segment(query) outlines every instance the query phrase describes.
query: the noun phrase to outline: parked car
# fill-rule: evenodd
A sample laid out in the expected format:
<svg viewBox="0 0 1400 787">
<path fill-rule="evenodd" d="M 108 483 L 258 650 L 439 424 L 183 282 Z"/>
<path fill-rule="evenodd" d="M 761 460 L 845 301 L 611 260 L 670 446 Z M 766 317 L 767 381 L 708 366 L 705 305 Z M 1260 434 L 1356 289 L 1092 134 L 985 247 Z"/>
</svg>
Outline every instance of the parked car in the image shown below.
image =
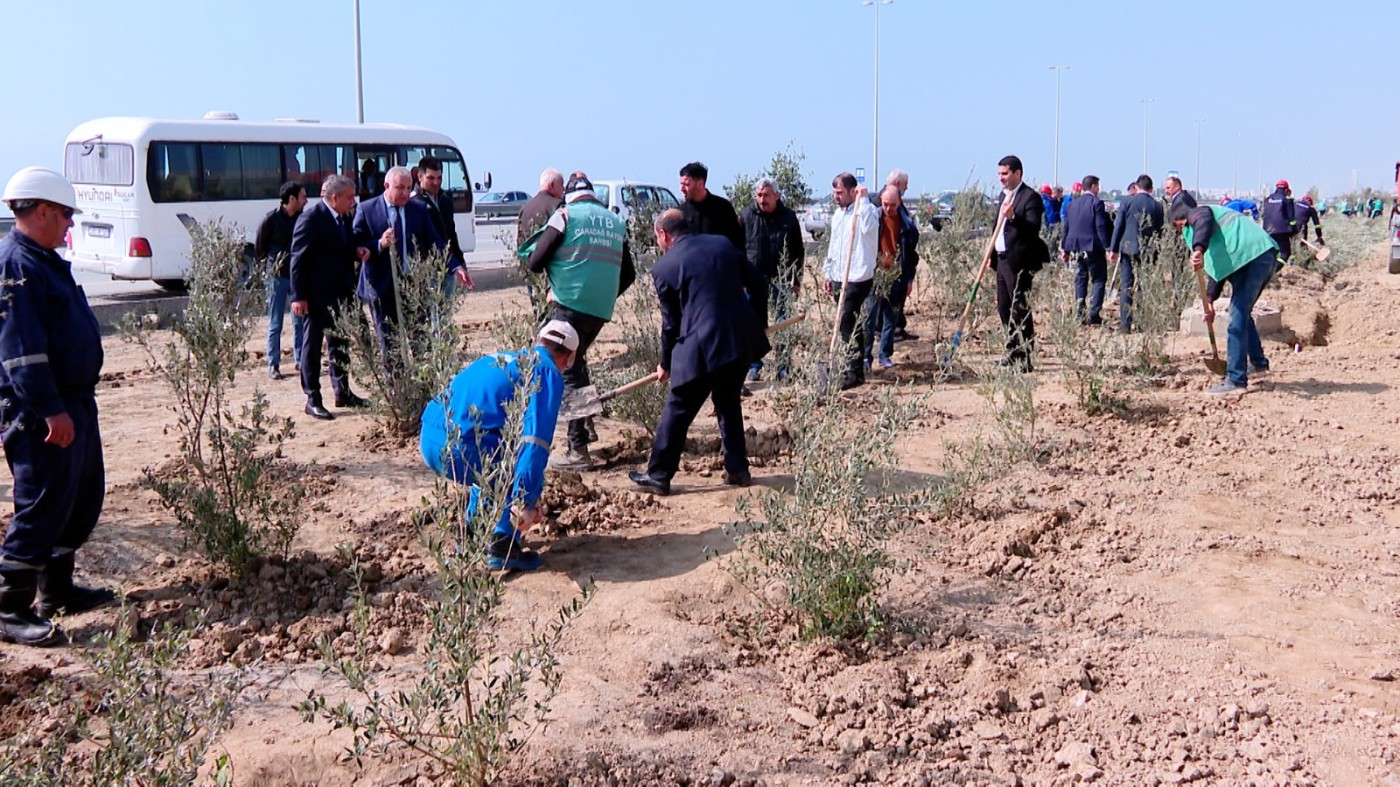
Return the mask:
<svg viewBox="0 0 1400 787">
<path fill-rule="evenodd" d="M 599 201 L 613 211 L 626 219 L 630 217 L 632 210 L 639 208 L 656 211 L 679 207 L 681 203 L 668 188 L 659 185 L 620 180 L 593 180 L 594 191 Z"/>
<path fill-rule="evenodd" d="M 504 191 L 502 192 L 489 192 L 476 200 L 474 209 L 477 217 L 484 220 L 517 217 L 524 203 L 530 199 L 530 195 L 523 191 Z"/>
<path fill-rule="evenodd" d="M 9 233 L 13 228 L 15 223 L 13 217 L 0 217 L 0 237 L 3 237 Z"/>
<path fill-rule="evenodd" d="M 803 229 L 810 233 L 813 239 L 820 239 L 829 227 L 831 212 L 831 204 L 830 195 L 805 207 L 800 214 Z"/>
</svg>

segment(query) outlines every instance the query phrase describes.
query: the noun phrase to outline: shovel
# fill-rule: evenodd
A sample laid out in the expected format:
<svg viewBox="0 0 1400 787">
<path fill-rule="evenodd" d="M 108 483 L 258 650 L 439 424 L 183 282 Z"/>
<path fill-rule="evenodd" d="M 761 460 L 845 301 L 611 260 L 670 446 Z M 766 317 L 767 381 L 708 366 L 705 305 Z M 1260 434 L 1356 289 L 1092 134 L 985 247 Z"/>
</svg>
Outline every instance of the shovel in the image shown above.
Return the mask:
<svg viewBox="0 0 1400 787">
<path fill-rule="evenodd" d="M 658 380 L 656 371 L 645 376 L 600 394 L 592 385 L 570 391 L 560 406 L 559 419 L 566 421 L 601 414 L 605 403 L 621 395 L 643 387 Z M 766 328 L 766 334 L 770 335 L 805 320 L 806 315 L 802 314 L 783 320 Z"/>
<path fill-rule="evenodd" d="M 942 361 L 942 365 L 946 371 L 951 366 L 954 355 L 960 343 L 979 291 L 981 282 L 986 272 L 991 266 L 991 257 L 996 241 L 1001 234 L 1006 220 L 1005 216 L 999 214 L 994 230 L 988 240 L 980 261 L 968 300 L 960 318 L 958 326 L 952 337 L 948 350 Z"/>
<path fill-rule="evenodd" d="M 1213 357 L 1203 360 L 1204 365 L 1213 373 L 1223 377 L 1226 373 L 1226 361 L 1220 358 L 1218 351 L 1216 337 L 1212 321 L 1207 319 L 1206 324 Z M 1194 268 L 1202 301 L 1203 310 L 1208 301 L 1207 287 L 1203 270 L 1199 268 Z"/>
<path fill-rule="evenodd" d="M 1330 247 L 1323 246 L 1319 247 L 1311 243 L 1305 238 L 1300 239 L 1302 244 L 1310 249 L 1314 252 L 1316 259 L 1320 262 L 1326 261 L 1331 253 Z"/>
</svg>

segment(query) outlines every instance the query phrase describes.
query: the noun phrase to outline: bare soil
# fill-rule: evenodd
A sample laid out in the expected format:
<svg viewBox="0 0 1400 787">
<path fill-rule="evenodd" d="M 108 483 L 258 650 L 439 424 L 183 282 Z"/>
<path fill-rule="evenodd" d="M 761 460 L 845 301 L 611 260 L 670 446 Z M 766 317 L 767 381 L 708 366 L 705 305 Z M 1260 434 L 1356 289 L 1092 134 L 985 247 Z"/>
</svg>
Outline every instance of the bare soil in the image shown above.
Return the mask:
<svg viewBox="0 0 1400 787">
<path fill-rule="evenodd" d="M 1174 373 L 1132 389 L 1124 412 L 1088 418 L 1063 391 L 1055 365 L 1044 355 L 1037 373 L 1041 456 L 970 500 L 965 517 L 916 521 L 898 537 L 897 555 L 908 562 L 882 599 L 891 624 L 870 643 L 799 642 L 753 633 L 753 598 L 708 557 L 734 549 L 725 531 L 743 494 L 722 484 L 714 427 L 702 417 L 673 496 L 657 499 L 634 492 L 625 474 L 643 461 L 648 442 L 621 424 L 601 420 L 600 470 L 551 478 L 552 522 L 534 537 L 546 557 L 543 571 L 510 579 L 505 612 L 510 632 L 551 617 L 592 578 L 598 591 L 562 644 L 564 681 L 548 727 L 533 736 L 503 781 L 524 784 L 1309 784 L 1399 784 L 1400 570 L 1400 428 L 1400 282 L 1378 254 L 1332 281 L 1290 271 L 1264 298 L 1285 307 L 1286 332 L 1265 341 L 1274 368 L 1239 399 L 1207 399 L 1206 341 L 1180 337 L 1171 347 Z M 414 445 L 384 440 L 366 414 L 342 412 L 329 424 L 305 418 L 297 380 L 268 381 L 254 356 L 237 386 L 268 392 L 274 411 L 298 419 L 277 483 L 299 485 L 311 496 L 310 512 L 289 560 L 267 559 L 233 581 L 185 547 L 170 517 L 138 483 L 143 468 L 160 468 L 176 455 L 169 399 L 134 348 L 112 337 L 99 396 L 110 486 L 103 520 L 78 564 L 87 577 L 123 588 L 145 627 L 201 610 L 206 620 L 182 666 L 192 672 L 234 664 L 250 670 L 235 727 L 220 740 L 240 784 L 433 784 L 437 771 L 399 750 L 357 766 L 344 756 L 347 733 L 301 720 L 292 707 L 312 689 L 344 697 L 344 687 L 323 672 L 315 642 L 323 635 L 348 648 L 348 569 L 336 545 L 356 543 L 364 554 L 386 677 L 410 676 L 420 664 L 432 571 L 409 515 L 434 484 Z M 945 439 L 960 439 L 986 417 L 983 400 L 964 384 L 935 385 L 930 341 L 898 344 L 895 367 L 849 398 L 851 417 L 861 419 L 880 388 L 898 380 L 932 396 L 927 415 L 909 426 L 899 457 L 912 482 L 937 476 Z M 93 636 L 118 624 L 118 613 L 109 609 L 61 621 L 74 644 L 50 652 L 0 645 L 0 736 L 44 716 L 15 702 L 51 681 L 80 677 Z M 754 477 L 764 487 L 784 488 L 783 435 L 760 383 L 746 405 L 760 457 Z M 470 295 L 461 319 L 478 324 L 519 293 Z M 910 330 L 933 333 L 917 314 Z"/>
</svg>

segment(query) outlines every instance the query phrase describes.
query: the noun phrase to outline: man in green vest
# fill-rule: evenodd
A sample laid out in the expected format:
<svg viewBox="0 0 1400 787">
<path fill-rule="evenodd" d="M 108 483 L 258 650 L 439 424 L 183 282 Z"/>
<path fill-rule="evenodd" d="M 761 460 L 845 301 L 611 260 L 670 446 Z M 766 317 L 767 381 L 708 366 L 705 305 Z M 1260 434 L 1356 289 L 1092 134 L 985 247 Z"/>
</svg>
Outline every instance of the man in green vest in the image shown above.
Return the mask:
<svg viewBox="0 0 1400 787">
<path fill-rule="evenodd" d="M 552 319 L 567 321 L 580 336 L 575 362 L 563 375 L 565 393 L 591 384 L 586 354 L 603 326 L 612 319 L 616 299 L 635 281 L 636 273 L 627 240 L 627 222 L 599 202 L 588 177 L 576 172 L 564 188 L 564 203 L 517 253 L 527 256 L 526 266 L 534 273 L 547 273 L 553 305 Z M 550 465 L 564 469 L 586 469 L 591 463 L 588 447 L 590 435 L 586 417 L 568 421 L 568 452 L 561 457 L 555 456 Z"/>
<path fill-rule="evenodd" d="M 1205 320 L 1214 322 L 1214 301 L 1220 294 L 1226 281 L 1232 287 L 1228 336 L 1226 380 L 1208 390 L 1209 394 L 1220 395 L 1245 392 L 1249 375 L 1267 374 L 1269 367 L 1252 314 L 1254 306 L 1273 274 L 1278 256 L 1278 245 L 1260 226 L 1240 213 L 1221 206 L 1201 206 L 1193 209 L 1179 203 L 1171 208 L 1170 219 L 1176 228 L 1182 231 L 1187 245 L 1191 250 L 1191 263 L 1194 269 L 1204 268 L 1208 276 L 1207 297 L 1203 305 Z"/>
</svg>

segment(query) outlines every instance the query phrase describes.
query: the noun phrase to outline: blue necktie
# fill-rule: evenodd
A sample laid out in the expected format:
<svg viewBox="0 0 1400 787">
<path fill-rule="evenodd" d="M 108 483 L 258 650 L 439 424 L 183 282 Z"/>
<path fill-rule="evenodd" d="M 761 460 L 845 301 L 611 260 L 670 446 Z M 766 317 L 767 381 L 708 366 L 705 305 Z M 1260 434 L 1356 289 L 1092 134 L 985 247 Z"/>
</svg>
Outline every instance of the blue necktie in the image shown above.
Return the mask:
<svg viewBox="0 0 1400 787">
<path fill-rule="evenodd" d="M 409 262 L 406 252 L 407 246 L 407 239 L 404 231 L 403 216 L 403 211 L 402 207 L 395 207 L 393 211 L 393 228 L 401 257 L 400 264 L 403 272 L 407 274 Z"/>
</svg>

